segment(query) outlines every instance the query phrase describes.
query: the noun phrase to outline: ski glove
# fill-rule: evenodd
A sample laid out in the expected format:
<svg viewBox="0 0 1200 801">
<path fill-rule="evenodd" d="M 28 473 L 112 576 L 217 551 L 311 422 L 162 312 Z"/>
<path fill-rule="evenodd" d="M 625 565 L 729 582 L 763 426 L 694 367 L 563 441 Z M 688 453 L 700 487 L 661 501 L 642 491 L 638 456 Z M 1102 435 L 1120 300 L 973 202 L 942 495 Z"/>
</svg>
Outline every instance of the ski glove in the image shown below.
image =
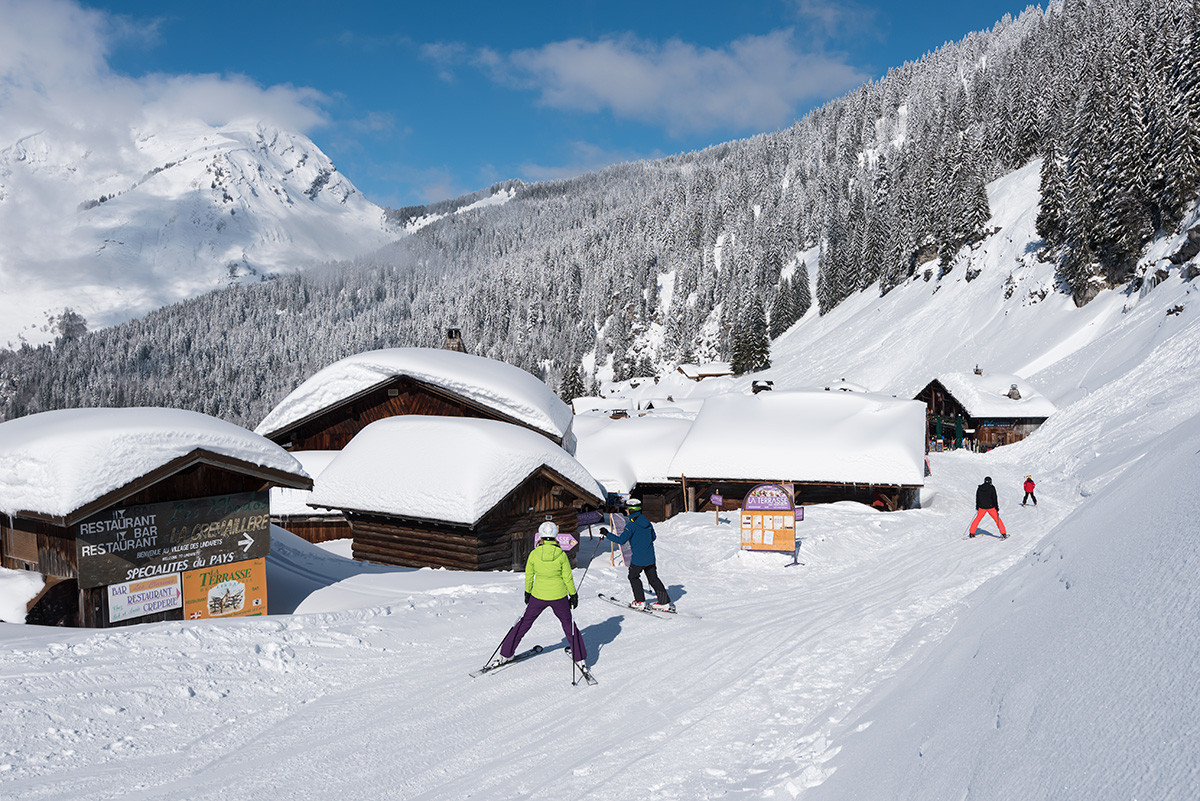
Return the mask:
<svg viewBox="0 0 1200 801">
<path fill-rule="evenodd" d="M 524 603 L 529 604 L 531 600 L 532 596 L 530 592 L 525 592 L 524 595 Z"/>
<path fill-rule="evenodd" d="M 578 593 L 570 595 L 570 607 L 573 609 L 577 607 L 578 603 Z"/>
<path fill-rule="evenodd" d="M 611 533 L 607 528 L 603 527 L 602 526 L 599 530 L 601 535 L 603 536 L 607 536 Z"/>
</svg>

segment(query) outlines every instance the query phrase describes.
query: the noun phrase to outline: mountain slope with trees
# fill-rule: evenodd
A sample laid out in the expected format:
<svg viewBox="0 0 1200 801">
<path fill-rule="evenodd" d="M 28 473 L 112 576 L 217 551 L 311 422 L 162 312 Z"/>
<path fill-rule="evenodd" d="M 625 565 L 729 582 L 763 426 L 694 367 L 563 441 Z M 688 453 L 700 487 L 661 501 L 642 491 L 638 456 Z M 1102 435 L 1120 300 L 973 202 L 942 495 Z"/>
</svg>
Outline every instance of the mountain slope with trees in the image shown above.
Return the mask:
<svg viewBox="0 0 1200 801">
<path fill-rule="evenodd" d="M 591 390 L 598 379 L 651 373 L 680 361 L 735 360 L 743 371 L 767 366 L 762 339 L 781 335 L 814 304 L 822 315 L 858 291 L 886 293 L 905 281 L 928 279 L 930 261 L 939 282 L 962 260 L 955 257 L 990 234 L 986 183 L 1042 156 L 1039 259 L 1055 264 L 1060 289 L 1082 306 L 1105 288 L 1155 279 L 1159 268 L 1137 261 L 1153 239 L 1177 233 L 1200 185 L 1200 4 L 1152 0 L 1066 1 L 1001 20 L 992 30 L 969 35 L 813 111 L 788 129 L 665 159 L 627 164 L 565 181 L 492 188 L 513 195 L 503 204 L 457 202 L 391 213 L 397 223 L 423 222 L 419 230 L 369 257 L 256 285 L 222 290 L 102 331 L 61 335 L 56 346 L 0 354 L 0 393 L 4 418 L 69 405 L 147 404 L 181 406 L 252 424 L 298 381 L 337 358 L 372 347 L 440 344 L 445 327 L 460 327 L 474 352 L 519 365 L 572 394 Z"/>
</svg>

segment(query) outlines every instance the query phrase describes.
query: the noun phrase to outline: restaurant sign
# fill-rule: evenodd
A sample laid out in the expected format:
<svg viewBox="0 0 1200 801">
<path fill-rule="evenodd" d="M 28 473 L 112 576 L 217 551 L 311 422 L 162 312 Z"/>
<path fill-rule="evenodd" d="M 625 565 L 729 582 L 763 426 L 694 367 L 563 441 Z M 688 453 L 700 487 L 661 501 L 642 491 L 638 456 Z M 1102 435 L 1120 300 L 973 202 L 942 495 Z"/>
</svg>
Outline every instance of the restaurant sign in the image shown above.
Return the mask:
<svg viewBox="0 0 1200 801">
<path fill-rule="evenodd" d="M 752 489 L 744 498 L 741 513 L 741 550 L 784 552 L 792 553 L 795 549 L 795 526 L 796 518 L 792 495 L 783 487 L 777 484 L 760 484 Z"/>
<path fill-rule="evenodd" d="M 264 491 L 141 505 L 106 510 L 89 517 L 75 526 L 79 587 L 86 588 L 116 584 L 265 557 L 269 551 L 269 518 L 268 493 Z"/>
</svg>

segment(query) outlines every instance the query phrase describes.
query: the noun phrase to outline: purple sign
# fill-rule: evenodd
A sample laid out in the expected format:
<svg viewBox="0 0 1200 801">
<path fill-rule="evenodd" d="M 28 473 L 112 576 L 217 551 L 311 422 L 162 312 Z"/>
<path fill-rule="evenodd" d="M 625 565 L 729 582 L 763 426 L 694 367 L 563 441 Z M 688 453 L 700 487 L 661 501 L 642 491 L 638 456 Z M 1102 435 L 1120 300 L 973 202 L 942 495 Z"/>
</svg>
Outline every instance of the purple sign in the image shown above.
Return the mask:
<svg viewBox="0 0 1200 801">
<path fill-rule="evenodd" d="M 719 494 L 714 493 L 710 498 L 710 501 L 712 505 L 720 507 L 723 503 L 723 497 Z"/>
<path fill-rule="evenodd" d="M 752 489 L 745 497 L 743 504 L 743 511 L 790 511 L 794 509 L 792 498 L 784 488 L 776 484 L 760 484 Z"/>
</svg>

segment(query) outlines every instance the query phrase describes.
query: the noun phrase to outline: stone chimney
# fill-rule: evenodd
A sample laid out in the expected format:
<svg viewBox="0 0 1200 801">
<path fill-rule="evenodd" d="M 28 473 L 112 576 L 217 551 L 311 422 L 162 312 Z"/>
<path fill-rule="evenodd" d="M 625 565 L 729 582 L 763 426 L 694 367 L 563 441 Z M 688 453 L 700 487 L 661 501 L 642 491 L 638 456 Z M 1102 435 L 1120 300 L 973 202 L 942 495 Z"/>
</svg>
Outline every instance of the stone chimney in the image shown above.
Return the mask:
<svg viewBox="0 0 1200 801">
<path fill-rule="evenodd" d="M 981 368 L 977 365 L 976 365 L 974 369 L 974 374 L 977 375 L 983 375 L 983 372 Z"/>
<path fill-rule="evenodd" d="M 457 328 L 449 328 L 447 331 L 446 339 L 443 345 L 443 349 L 451 350 L 466 353 L 467 350 L 461 336 L 461 331 Z"/>
<path fill-rule="evenodd" d="M 1015 400 L 1021 400 L 1021 395 L 1016 384 L 1012 384 L 1006 396 Z"/>
</svg>

